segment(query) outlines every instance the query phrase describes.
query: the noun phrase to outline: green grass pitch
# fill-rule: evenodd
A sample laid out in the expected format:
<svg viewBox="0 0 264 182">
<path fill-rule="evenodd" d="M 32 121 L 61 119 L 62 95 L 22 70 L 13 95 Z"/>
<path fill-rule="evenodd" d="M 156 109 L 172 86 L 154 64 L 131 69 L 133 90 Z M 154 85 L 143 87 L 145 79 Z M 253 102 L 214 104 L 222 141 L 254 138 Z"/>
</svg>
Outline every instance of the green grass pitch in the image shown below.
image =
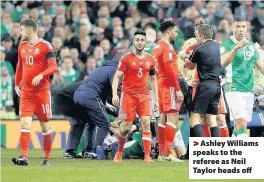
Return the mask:
<svg viewBox="0 0 264 182">
<path fill-rule="evenodd" d="M 80 159 L 62 159 L 63 150 L 53 150 L 52 155 L 52 165 L 48 167 L 40 167 L 41 162 L 42 150 L 30 150 L 29 157 L 30 165 L 26 167 L 13 165 L 11 159 L 19 155 L 19 150 L 13 150 L 1 149 L 1 181 L 4 182 L 82 182 L 80 181 L 89 182 L 164 182 L 183 182 L 187 181 L 200 182 L 205 182 L 214 181 L 212 182 L 233 181 L 238 182 L 245 181 L 252 182 L 264 180 L 188 180 L 188 162 L 182 163 L 158 162 L 151 164 L 146 164 L 141 160 L 123 160 L 123 162 L 119 164 L 114 163 L 112 160 L 100 161 L 95 161 Z"/>
</svg>

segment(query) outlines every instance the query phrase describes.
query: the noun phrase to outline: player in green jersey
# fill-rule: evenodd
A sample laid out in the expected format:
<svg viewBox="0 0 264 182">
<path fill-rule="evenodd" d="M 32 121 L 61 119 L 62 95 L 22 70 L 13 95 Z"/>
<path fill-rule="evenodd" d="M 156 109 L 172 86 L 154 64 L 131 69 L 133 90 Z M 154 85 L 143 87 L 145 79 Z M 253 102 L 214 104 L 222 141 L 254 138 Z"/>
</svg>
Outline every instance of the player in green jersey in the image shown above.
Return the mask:
<svg viewBox="0 0 264 182">
<path fill-rule="evenodd" d="M 233 34 L 223 42 L 220 49 L 221 55 L 221 63 L 223 67 L 226 67 L 227 75 L 226 73 L 227 81 L 225 86 L 226 96 L 227 102 L 229 106 L 231 120 L 234 120 L 234 127 L 233 136 L 242 137 L 247 136 L 247 122 L 250 122 L 252 119 L 252 114 L 254 102 L 254 79 L 253 70 L 255 65 L 260 71 L 263 75 L 264 71 L 264 65 L 260 58 L 257 50 L 254 45 L 254 43 L 246 39 L 247 29 L 248 29 L 246 20 L 237 17 L 232 26 L 232 30 Z"/>
</svg>

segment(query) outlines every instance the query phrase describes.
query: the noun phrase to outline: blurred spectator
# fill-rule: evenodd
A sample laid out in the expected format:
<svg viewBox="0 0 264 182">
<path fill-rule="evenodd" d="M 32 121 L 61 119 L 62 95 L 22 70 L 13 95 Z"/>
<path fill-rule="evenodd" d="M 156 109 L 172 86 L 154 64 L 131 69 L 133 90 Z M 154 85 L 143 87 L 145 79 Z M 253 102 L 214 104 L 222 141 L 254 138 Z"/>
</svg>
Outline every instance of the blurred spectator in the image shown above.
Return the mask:
<svg viewBox="0 0 264 182">
<path fill-rule="evenodd" d="M 99 45 L 101 41 L 105 38 L 104 31 L 105 30 L 99 27 L 98 27 L 94 29 L 94 37 L 92 37 L 91 45 L 95 46 Z"/>
<path fill-rule="evenodd" d="M 64 84 L 63 82 L 63 78 L 61 74 L 61 71 L 59 70 L 55 73 L 54 73 L 51 83 L 51 92 L 52 96 L 54 95 L 63 88 Z"/>
<path fill-rule="evenodd" d="M 62 64 L 63 63 L 63 59 L 66 57 L 70 56 L 70 49 L 67 47 L 62 47 L 60 51 L 59 58 L 60 56 L 59 64 Z"/>
<path fill-rule="evenodd" d="M 113 35 L 112 42 L 115 47 L 120 41 L 122 37 L 123 39 L 124 33 L 122 26 L 115 26 L 113 29 Z"/>
<path fill-rule="evenodd" d="M 54 37 L 52 40 L 52 45 L 54 49 L 55 54 L 57 58 L 59 57 L 59 52 L 61 48 L 63 45 L 62 39 L 59 37 Z M 58 61 L 60 60 L 56 60 Z"/>
<path fill-rule="evenodd" d="M 39 23 L 39 15 L 40 17 L 39 9 L 37 8 L 32 8 L 29 14 L 30 18 L 31 18 Z"/>
<path fill-rule="evenodd" d="M 231 24 L 229 24 L 228 20 L 224 19 L 223 19 L 219 22 L 218 29 L 220 29 L 224 30 L 227 34 L 231 35 L 231 28 L 232 30 Z"/>
<path fill-rule="evenodd" d="M 65 35 L 64 46 L 66 46 L 70 48 L 77 48 L 80 53 L 81 51 L 81 47 L 78 37 L 74 35 L 75 29 L 75 27 L 71 25 L 66 25 L 64 31 L 65 31 Z"/>
<path fill-rule="evenodd" d="M 100 47 L 103 49 L 104 53 L 104 58 L 107 60 L 111 60 L 113 58 L 113 54 L 112 54 L 110 41 L 107 39 L 103 39 L 100 43 Z"/>
<path fill-rule="evenodd" d="M 227 37 L 228 39 L 229 34 L 223 29 L 219 29 L 216 33 L 215 39 L 216 41 L 222 43 Z"/>
<path fill-rule="evenodd" d="M 3 37 L 1 41 L 2 41 L 1 43 L 4 48 L 5 48 L 5 52 L 6 56 L 5 55 L 5 60 L 11 63 L 13 67 L 14 71 L 16 69 L 17 59 L 18 58 L 17 55 L 17 48 L 16 50 L 13 46 L 13 42 L 12 38 L 8 35 L 7 35 Z"/>
<path fill-rule="evenodd" d="M 55 26 L 54 33 L 54 37 L 60 37 L 63 41 L 65 37 L 65 32 L 63 28 L 64 27 L 61 27 L 57 26 L 56 28 Z"/>
<path fill-rule="evenodd" d="M 55 25 L 58 27 L 65 27 L 66 21 L 65 15 L 57 15 L 55 19 Z"/>
<path fill-rule="evenodd" d="M 109 18 L 110 16 L 109 8 L 106 6 L 101 6 L 98 12 L 98 16 L 99 18 L 102 17 Z"/>
<path fill-rule="evenodd" d="M 2 17 L 1 28 L 1 37 L 5 35 L 6 33 L 7 35 L 12 28 L 13 24 L 13 22 L 11 16 L 12 15 L 8 12 L 3 12 L 5 13 L 1 13 Z"/>
<path fill-rule="evenodd" d="M 20 23 L 18 22 L 14 22 L 12 28 L 12 30 L 10 32 L 10 36 L 12 37 L 13 41 L 13 45 L 15 49 L 18 48 L 19 41 L 20 35 Z"/>
<path fill-rule="evenodd" d="M 38 37 L 41 38 L 46 39 L 44 38 L 45 36 L 45 31 L 43 26 L 39 26 L 37 32 Z"/>
<path fill-rule="evenodd" d="M 253 38 L 254 43 L 255 42 L 259 41 L 260 31 L 264 26 L 264 3 L 260 3 L 259 5 L 258 3 L 257 10 L 257 14 L 256 18 L 252 20 L 252 26 L 253 36 L 254 34 Z"/>
<path fill-rule="evenodd" d="M 132 17 L 128 17 L 125 19 L 124 28 L 128 33 L 128 35 L 130 39 L 131 41 L 133 37 L 135 32 L 137 31 L 137 27 L 136 29 L 134 21 Z"/>
<path fill-rule="evenodd" d="M 90 44 L 91 42 L 90 37 L 88 36 L 84 37 L 80 42 L 81 48 L 79 49 L 81 49 L 79 57 L 82 62 L 85 63 L 85 60 L 86 62 L 88 56 L 92 54 L 94 50 L 94 47 Z"/>
<path fill-rule="evenodd" d="M 85 65 L 79 58 L 79 53 L 77 49 L 78 48 L 71 48 L 70 51 L 70 55 L 73 60 L 73 68 L 78 71 L 81 72 L 84 70 L 85 66 Z"/>
<path fill-rule="evenodd" d="M 101 66 L 105 60 L 104 57 L 104 51 L 102 47 L 98 46 L 96 46 L 94 50 L 94 57 L 96 60 L 96 64 L 97 66 Z"/>
<path fill-rule="evenodd" d="M 49 41 L 50 43 L 52 39 L 52 38 L 54 35 L 54 28 L 52 26 L 52 19 L 51 15 L 47 14 L 44 14 L 42 18 L 42 24 L 44 28 L 45 34 L 45 40 Z"/>
<path fill-rule="evenodd" d="M 241 17 L 245 19 L 250 21 L 254 18 L 254 14 L 253 7 L 252 8 L 253 1 L 251 0 L 247 0 L 245 1 L 238 1 L 242 4 L 240 6 L 235 9 L 235 17 Z"/>
<path fill-rule="evenodd" d="M 14 104 L 13 99 L 13 80 L 9 72 L 7 67 L 1 67 L 1 81 L 0 85 L 1 91 L 1 98 L 0 107 L 1 111 L 13 111 L 12 109 Z"/>
<path fill-rule="evenodd" d="M 73 59 L 69 56 L 65 56 L 63 59 L 61 70 L 61 74 L 63 79 L 63 84 L 67 85 L 77 81 L 80 79 L 80 72 L 79 72 L 73 68 Z"/>
<path fill-rule="evenodd" d="M 14 78 L 14 70 L 10 62 L 6 61 L 6 55 L 4 51 L 4 47 L 1 46 L 0 55 L 0 67 L 2 68 L 6 67 L 4 68 L 8 68 L 7 69 L 9 73 L 8 74 L 12 77 L 10 78 Z"/>
<path fill-rule="evenodd" d="M 87 78 L 90 74 L 96 67 L 96 60 L 93 56 L 89 56 L 87 59 L 85 69 L 84 69 L 82 73 L 81 71 L 81 78 L 82 80 Z"/>
</svg>

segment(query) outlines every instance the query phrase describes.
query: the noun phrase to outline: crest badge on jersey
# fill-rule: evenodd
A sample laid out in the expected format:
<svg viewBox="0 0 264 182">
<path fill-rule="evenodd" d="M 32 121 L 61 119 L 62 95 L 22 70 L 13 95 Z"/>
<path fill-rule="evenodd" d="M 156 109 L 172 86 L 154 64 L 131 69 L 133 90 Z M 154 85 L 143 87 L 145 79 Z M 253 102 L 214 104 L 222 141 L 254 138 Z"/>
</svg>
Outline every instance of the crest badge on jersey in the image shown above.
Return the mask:
<svg viewBox="0 0 264 182">
<path fill-rule="evenodd" d="M 146 62 L 146 67 L 150 67 L 150 62 Z"/>
<path fill-rule="evenodd" d="M 34 54 L 39 54 L 40 52 L 39 48 L 36 48 L 34 52 Z"/>
</svg>

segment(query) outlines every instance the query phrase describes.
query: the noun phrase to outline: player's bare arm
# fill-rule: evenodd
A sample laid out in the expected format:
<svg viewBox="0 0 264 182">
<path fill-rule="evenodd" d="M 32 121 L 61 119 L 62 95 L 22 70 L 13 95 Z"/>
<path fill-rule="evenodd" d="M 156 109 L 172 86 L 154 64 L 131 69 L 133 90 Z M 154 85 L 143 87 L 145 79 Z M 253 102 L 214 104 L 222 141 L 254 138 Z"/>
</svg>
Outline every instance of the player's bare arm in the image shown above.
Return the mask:
<svg viewBox="0 0 264 182">
<path fill-rule="evenodd" d="M 119 106 L 119 98 L 117 94 L 117 90 L 119 81 L 121 77 L 123 74 L 123 72 L 122 72 L 118 70 L 117 70 L 114 76 L 112 86 L 112 91 L 113 95 L 112 100 L 113 105 L 117 107 Z"/>
<path fill-rule="evenodd" d="M 154 109 L 158 110 L 159 105 L 158 104 L 158 87 L 156 75 L 151 75 L 150 77 L 151 81 L 151 85 L 155 96 L 155 102 L 154 100 L 156 108 Z"/>
<path fill-rule="evenodd" d="M 22 63 L 20 55 L 20 51 L 18 49 L 18 61 L 16 70 L 15 79 L 15 90 L 18 96 L 20 96 L 20 90 L 21 92 L 20 87 L 20 86 L 22 79 L 22 72 L 23 70 Z"/>
<path fill-rule="evenodd" d="M 247 40 L 242 39 L 244 40 L 239 41 L 237 45 L 236 43 L 236 45 L 231 51 L 226 53 L 221 56 L 221 63 L 222 67 L 226 67 L 231 63 L 234 58 L 236 54 L 237 50 L 243 47 L 247 44 Z"/>
</svg>

